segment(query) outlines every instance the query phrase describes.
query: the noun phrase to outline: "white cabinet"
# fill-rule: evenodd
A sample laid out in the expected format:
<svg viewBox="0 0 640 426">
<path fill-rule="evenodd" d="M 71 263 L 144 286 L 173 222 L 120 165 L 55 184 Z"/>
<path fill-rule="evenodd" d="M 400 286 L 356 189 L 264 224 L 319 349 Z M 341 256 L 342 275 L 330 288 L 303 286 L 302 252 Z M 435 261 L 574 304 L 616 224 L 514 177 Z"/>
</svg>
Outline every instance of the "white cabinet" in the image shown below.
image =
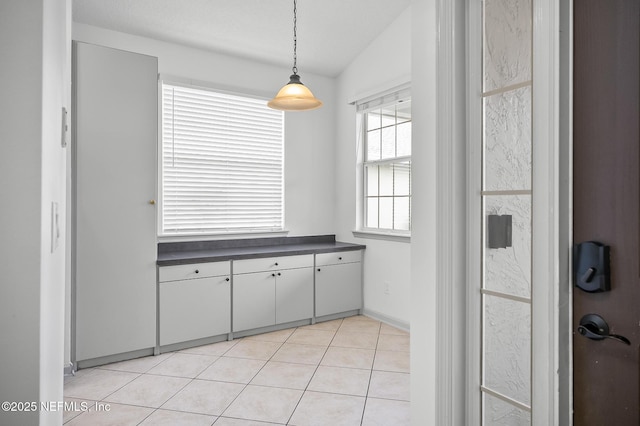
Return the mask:
<svg viewBox="0 0 640 426">
<path fill-rule="evenodd" d="M 260 258 L 234 261 L 233 296 L 233 331 L 235 332 L 274 325 L 313 317 L 313 255 L 301 255 L 299 256 L 286 256 L 275 258 Z"/>
<path fill-rule="evenodd" d="M 231 300 L 230 261 L 209 263 L 159 267 L 159 342 L 161 346 L 230 333 L 231 329 Z"/>
<path fill-rule="evenodd" d="M 360 310 L 362 306 L 362 284 L 361 251 L 316 254 L 315 287 L 316 317 L 356 310 Z"/>
<path fill-rule="evenodd" d="M 156 212 L 153 201 L 156 197 L 157 89 L 157 58 L 84 43 L 74 43 L 73 53 L 74 81 L 73 187 L 74 219 L 73 277 L 75 349 L 74 360 L 82 367 L 94 364 L 92 359 L 153 348 L 156 343 Z"/>
</svg>

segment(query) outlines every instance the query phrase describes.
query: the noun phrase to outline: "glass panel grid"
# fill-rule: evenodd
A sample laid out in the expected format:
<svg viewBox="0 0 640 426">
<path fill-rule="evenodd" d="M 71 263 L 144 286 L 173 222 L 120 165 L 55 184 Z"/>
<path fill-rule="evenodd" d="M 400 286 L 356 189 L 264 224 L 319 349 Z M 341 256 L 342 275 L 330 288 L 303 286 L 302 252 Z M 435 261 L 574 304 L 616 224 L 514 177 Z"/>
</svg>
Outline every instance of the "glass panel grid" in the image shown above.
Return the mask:
<svg viewBox="0 0 640 426">
<path fill-rule="evenodd" d="M 411 116 L 410 101 L 404 100 L 365 112 L 364 126 L 365 142 L 363 170 L 364 174 L 364 218 L 363 222 L 365 228 L 397 231 L 410 231 L 411 163 L 410 159 L 411 151 Z"/>
<path fill-rule="evenodd" d="M 484 94 L 482 100 L 482 211 L 481 313 L 482 331 L 481 376 L 482 424 L 487 426 L 502 425 L 531 425 L 531 419 L 531 256 L 532 142 L 531 138 L 532 32 L 532 0 L 516 0 L 509 2 L 498 0 L 488 0 L 482 3 L 482 90 Z M 487 216 L 491 215 L 511 215 L 512 224 L 511 245 L 506 248 L 488 248 Z"/>
</svg>

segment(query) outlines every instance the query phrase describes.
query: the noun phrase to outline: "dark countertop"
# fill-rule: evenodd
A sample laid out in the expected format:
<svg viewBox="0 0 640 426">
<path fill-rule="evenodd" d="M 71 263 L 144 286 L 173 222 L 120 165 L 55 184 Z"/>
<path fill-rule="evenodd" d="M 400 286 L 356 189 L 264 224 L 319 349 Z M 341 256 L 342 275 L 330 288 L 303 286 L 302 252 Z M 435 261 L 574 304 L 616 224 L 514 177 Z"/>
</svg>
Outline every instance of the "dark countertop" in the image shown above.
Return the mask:
<svg viewBox="0 0 640 426">
<path fill-rule="evenodd" d="M 246 239 L 190 242 L 172 243 L 158 243 L 157 266 L 163 266 L 255 258 L 348 251 L 366 249 L 365 245 L 340 242 L 335 241 L 335 235 L 326 235 L 322 236 L 294 237 L 281 237 Z"/>
</svg>

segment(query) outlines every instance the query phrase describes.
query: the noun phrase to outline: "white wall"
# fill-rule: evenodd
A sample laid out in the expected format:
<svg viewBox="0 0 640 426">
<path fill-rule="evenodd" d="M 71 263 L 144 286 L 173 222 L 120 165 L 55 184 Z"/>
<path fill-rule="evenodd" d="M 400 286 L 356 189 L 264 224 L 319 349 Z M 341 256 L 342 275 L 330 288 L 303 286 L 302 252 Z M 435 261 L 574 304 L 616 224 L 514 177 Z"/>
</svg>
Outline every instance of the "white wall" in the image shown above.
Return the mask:
<svg viewBox="0 0 640 426">
<path fill-rule="evenodd" d="M 65 220 L 65 150 L 60 146 L 61 124 L 61 108 L 68 102 L 69 80 L 69 56 L 70 0 L 36 1 L 9 0 L 0 3 L 0 49 L 3 53 L 3 63 L 0 69 L 0 84 L 3 94 L 0 100 L 2 154 L 0 158 L 0 200 L 0 230 L 4 243 L 0 247 L 0 360 L 0 401 L 62 401 L 63 395 L 64 314 Z M 0 423 L 13 425 L 58 424 L 62 422 L 62 412 L 9 413 L 1 411 Z M 57 249 L 51 254 L 51 204 L 58 201 L 61 227 L 61 238 Z"/>
<path fill-rule="evenodd" d="M 399 84 L 411 82 L 411 8 L 409 7 L 354 60 L 338 77 L 336 92 L 337 131 L 336 144 L 336 211 L 337 235 L 340 240 L 366 244 L 364 259 L 364 307 L 366 312 L 408 328 L 410 320 L 410 243 L 366 238 L 355 238 L 351 232 L 356 229 L 357 211 L 357 188 L 359 184 L 356 168 L 359 152 L 357 154 L 355 106 L 348 103 L 362 97 L 393 88 Z M 384 293 L 384 283 L 389 283 L 389 294 Z"/>
<path fill-rule="evenodd" d="M 300 72 L 302 80 L 325 105 L 322 109 L 302 113 L 290 112 L 285 113 L 285 225 L 292 235 L 305 235 L 334 233 L 333 201 L 334 197 L 334 80 L 305 72 L 301 63 Z M 103 29 L 83 24 L 73 23 L 73 39 L 76 40 L 158 57 L 159 73 L 211 83 L 219 88 L 271 98 L 288 80 L 290 69 L 276 67 L 229 56 Z"/>
</svg>

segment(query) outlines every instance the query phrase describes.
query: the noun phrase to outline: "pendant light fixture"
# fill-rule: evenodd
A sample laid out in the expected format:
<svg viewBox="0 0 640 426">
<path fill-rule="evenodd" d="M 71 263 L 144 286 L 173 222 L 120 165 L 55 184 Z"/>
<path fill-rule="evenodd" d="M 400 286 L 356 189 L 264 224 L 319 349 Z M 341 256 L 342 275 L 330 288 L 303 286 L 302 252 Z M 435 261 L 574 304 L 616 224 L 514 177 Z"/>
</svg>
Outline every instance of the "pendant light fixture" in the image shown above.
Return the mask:
<svg viewBox="0 0 640 426">
<path fill-rule="evenodd" d="M 290 77 L 289 83 L 282 87 L 275 97 L 267 105 L 271 108 L 286 111 L 300 111 L 316 109 L 322 106 L 322 102 L 316 98 L 308 88 L 302 84 L 297 68 L 297 0 L 292 1 L 294 5 L 293 14 L 294 18 L 293 23 L 294 46 L 293 53 L 293 73 Z"/>
</svg>

